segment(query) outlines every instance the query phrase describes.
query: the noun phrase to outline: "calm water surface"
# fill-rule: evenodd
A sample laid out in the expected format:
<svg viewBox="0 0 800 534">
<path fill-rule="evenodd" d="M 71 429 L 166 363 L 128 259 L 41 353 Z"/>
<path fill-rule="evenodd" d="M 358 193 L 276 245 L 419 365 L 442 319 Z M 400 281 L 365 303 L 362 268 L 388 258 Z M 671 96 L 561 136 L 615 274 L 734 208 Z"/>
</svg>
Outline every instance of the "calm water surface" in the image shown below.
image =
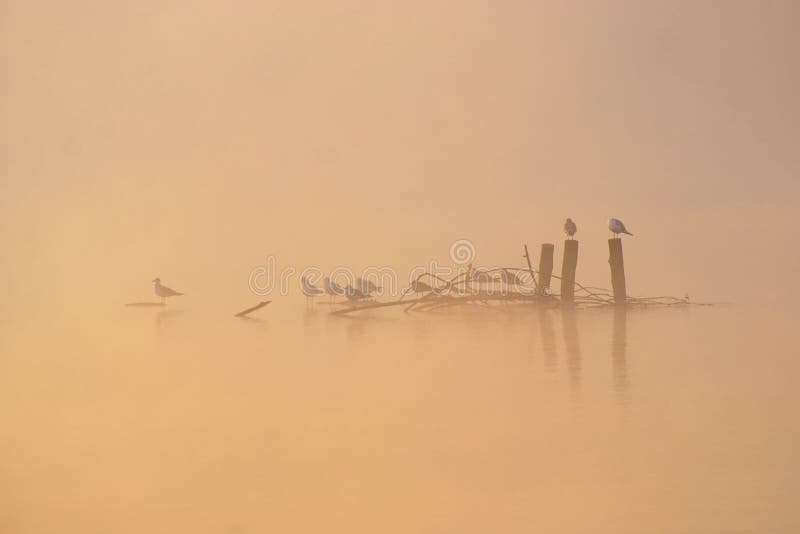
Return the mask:
<svg viewBox="0 0 800 534">
<path fill-rule="evenodd" d="M 162 309 L 115 308 L 82 315 L 4 321 L 0 332 L 0 533 L 112 533 L 525 532 L 800 532 L 800 461 L 798 314 L 767 308 L 724 307 L 617 312 L 503 309 L 439 315 L 385 311 L 360 320 L 331 317 L 320 304 L 312 311 L 286 298 L 244 320 L 197 308 L 188 299 Z"/>
</svg>

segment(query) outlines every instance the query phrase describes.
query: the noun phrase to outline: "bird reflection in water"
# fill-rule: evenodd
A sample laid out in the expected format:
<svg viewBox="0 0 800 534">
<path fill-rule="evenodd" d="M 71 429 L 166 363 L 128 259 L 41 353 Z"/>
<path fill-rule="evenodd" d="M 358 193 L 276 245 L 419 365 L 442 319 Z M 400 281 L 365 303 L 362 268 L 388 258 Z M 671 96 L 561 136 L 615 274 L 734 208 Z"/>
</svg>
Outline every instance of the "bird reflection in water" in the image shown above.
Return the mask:
<svg viewBox="0 0 800 534">
<path fill-rule="evenodd" d="M 177 310 L 161 309 L 156 316 L 156 325 L 157 329 L 161 329 L 169 323 L 173 321 L 176 317 L 183 314 L 183 310 Z"/>
<path fill-rule="evenodd" d="M 318 323 L 322 315 L 317 309 L 316 307 L 307 305 L 303 312 L 303 327 L 309 327 L 313 326 Z"/>
<path fill-rule="evenodd" d="M 611 346 L 614 388 L 618 395 L 621 403 L 627 404 L 627 395 L 629 382 L 626 353 L 627 349 L 627 310 L 623 307 L 618 307 L 614 312 Z"/>
<path fill-rule="evenodd" d="M 348 342 L 352 342 L 357 341 L 363 338 L 367 332 L 367 329 L 371 322 L 371 318 L 365 317 L 358 317 L 348 316 L 340 318 L 342 321 L 346 321 L 345 331 L 345 335 Z"/>
</svg>

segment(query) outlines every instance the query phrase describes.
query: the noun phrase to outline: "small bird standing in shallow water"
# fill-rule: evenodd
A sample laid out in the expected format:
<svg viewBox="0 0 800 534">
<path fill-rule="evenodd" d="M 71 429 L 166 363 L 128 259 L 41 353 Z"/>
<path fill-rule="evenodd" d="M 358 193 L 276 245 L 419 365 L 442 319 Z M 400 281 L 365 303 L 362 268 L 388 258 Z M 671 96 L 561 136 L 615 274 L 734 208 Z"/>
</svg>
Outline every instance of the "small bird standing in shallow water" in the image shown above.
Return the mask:
<svg viewBox="0 0 800 534">
<path fill-rule="evenodd" d="M 490 283 L 498 280 L 487 271 L 483 269 L 479 268 L 474 268 L 471 273 L 470 277 L 472 281 L 478 282 L 479 284 L 486 283 Z"/>
<path fill-rule="evenodd" d="M 437 289 L 434 288 L 428 284 L 419 280 L 413 280 L 409 289 L 409 290 L 415 293 L 419 298 L 419 295 L 432 292 L 436 293 Z"/>
<path fill-rule="evenodd" d="M 351 284 L 347 284 L 344 294 L 348 300 L 355 301 L 370 298 L 370 295 L 364 293 L 358 289 L 354 288 Z"/>
<path fill-rule="evenodd" d="M 344 294 L 345 290 L 334 281 L 328 277 L 323 278 L 323 286 L 325 291 L 330 297 L 330 302 L 335 302 L 336 297 Z"/>
<path fill-rule="evenodd" d="M 161 298 L 162 303 L 166 303 L 165 302 L 166 297 L 175 296 L 181 296 L 185 294 L 176 291 L 168 287 L 161 284 L 160 278 L 156 278 L 152 281 L 154 284 L 154 290 L 155 294 Z"/>
<path fill-rule="evenodd" d="M 508 270 L 509 269 L 502 269 L 500 272 L 501 281 L 505 284 L 505 288 L 507 292 L 511 292 L 515 287 L 523 285 L 522 281 L 516 273 Z"/>
<path fill-rule="evenodd" d="M 577 227 L 575 223 L 571 218 L 567 218 L 564 224 L 564 231 L 567 236 L 571 239 L 573 238 L 577 230 Z"/>
<path fill-rule="evenodd" d="M 624 223 L 620 220 L 613 218 L 609 219 L 608 228 L 614 235 L 616 239 L 621 233 L 633 236 L 633 234 L 628 231 L 625 227 Z"/>
<path fill-rule="evenodd" d="M 378 286 L 369 279 L 358 278 L 358 286 L 363 294 L 369 295 L 380 290 L 382 288 Z"/>
<path fill-rule="evenodd" d="M 301 286 L 303 294 L 306 296 L 308 304 L 308 299 L 311 299 L 312 306 L 314 297 L 324 294 L 322 290 L 315 286 L 304 276 L 301 277 Z"/>
</svg>

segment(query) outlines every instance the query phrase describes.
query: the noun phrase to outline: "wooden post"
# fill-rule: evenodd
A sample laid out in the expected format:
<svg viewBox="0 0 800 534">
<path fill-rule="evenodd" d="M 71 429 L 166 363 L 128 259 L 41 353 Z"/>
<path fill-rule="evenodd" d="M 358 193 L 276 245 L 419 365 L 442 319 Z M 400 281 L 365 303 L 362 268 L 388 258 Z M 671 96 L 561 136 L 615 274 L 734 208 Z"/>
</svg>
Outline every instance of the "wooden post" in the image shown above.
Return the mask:
<svg viewBox="0 0 800 534">
<path fill-rule="evenodd" d="M 546 243 L 541 245 L 541 250 L 539 266 L 539 277 L 538 292 L 543 295 L 549 290 L 553 268 L 554 245 L 552 244 Z"/>
<path fill-rule="evenodd" d="M 615 303 L 617 305 L 625 305 L 626 301 L 626 287 L 623 256 L 622 242 L 620 237 L 608 239 L 609 249 L 609 261 L 611 272 L 611 279 Z"/>
<path fill-rule="evenodd" d="M 578 255 L 578 240 L 569 239 L 564 242 L 565 247 L 562 265 L 561 280 L 561 299 L 562 303 L 572 303 L 574 299 L 575 279 Z"/>
<path fill-rule="evenodd" d="M 525 252 L 524 256 L 526 259 L 529 271 L 536 289 L 537 294 L 539 289 L 539 284 L 535 276 L 533 271 L 529 253 L 526 243 L 524 246 L 524 252 Z"/>
</svg>

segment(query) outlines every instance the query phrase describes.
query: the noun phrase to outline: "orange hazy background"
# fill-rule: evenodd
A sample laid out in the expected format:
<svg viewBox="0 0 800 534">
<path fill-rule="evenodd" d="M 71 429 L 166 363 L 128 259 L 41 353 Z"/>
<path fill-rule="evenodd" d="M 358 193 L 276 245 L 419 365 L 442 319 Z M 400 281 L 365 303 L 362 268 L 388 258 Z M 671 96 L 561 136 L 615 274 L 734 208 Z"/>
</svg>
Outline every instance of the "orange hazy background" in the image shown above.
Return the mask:
<svg viewBox="0 0 800 534">
<path fill-rule="evenodd" d="M 520 266 L 521 243 L 560 242 L 564 217 L 576 219 L 582 244 L 578 280 L 608 287 L 606 219 L 621 217 L 637 237 L 625 241 L 629 293 L 690 295 L 697 300 L 769 300 L 798 297 L 794 218 L 798 207 L 798 8 L 794 2 L 622 2 L 545 4 L 532 2 L 30 2 L 4 1 L 0 21 L 0 235 L 5 253 L 0 269 L 4 313 L 46 301 L 56 309 L 84 302 L 117 303 L 150 294 L 154 276 L 198 297 L 249 302 L 248 273 L 274 254 L 281 266 L 393 266 L 403 270 L 435 258 L 447 263 L 449 244 L 461 237 L 475 242 L 478 263 Z"/>
<path fill-rule="evenodd" d="M 786 1 L 445 2 L 0 1 L 0 526 L 0 534 L 239 534 L 272 532 L 489 533 L 800 532 L 798 311 L 800 257 L 795 222 L 800 204 L 799 3 Z M 578 282 L 609 287 L 607 218 L 620 217 L 636 236 L 623 238 L 629 295 L 670 295 L 733 305 L 571 310 L 522 305 L 465 306 L 446 312 L 361 311 L 349 318 L 333 316 L 326 302 L 306 306 L 295 282 L 289 295 L 256 296 L 248 286 L 250 274 L 274 256 L 277 268 L 394 267 L 402 279 L 417 265 L 451 265 L 450 246 L 460 238 L 474 243 L 477 265 L 522 267 L 525 242 L 537 263 L 540 243 L 554 242 L 559 273 L 565 217 L 578 224 Z M 154 300 L 152 278 L 186 294 L 162 306 L 124 307 L 124 303 Z M 245 320 L 230 316 L 264 298 L 274 301 Z"/>
</svg>

